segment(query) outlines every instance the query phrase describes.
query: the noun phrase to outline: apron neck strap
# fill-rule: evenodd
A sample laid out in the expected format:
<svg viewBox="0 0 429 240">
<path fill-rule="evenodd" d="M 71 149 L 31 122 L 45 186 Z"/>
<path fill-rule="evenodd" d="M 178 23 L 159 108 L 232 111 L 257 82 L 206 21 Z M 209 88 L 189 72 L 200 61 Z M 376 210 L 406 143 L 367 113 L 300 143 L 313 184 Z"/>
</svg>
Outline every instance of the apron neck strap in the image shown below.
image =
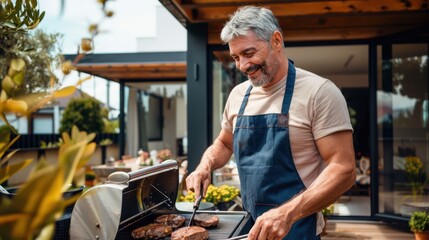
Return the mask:
<svg viewBox="0 0 429 240">
<path fill-rule="evenodd" d="M 294 86 L 296 74 L 296 71 L 292 60 L 288 60 L 288 71 L 286 84 L 285 93 L 282 106 L 282 114 L 287 114 L 289 111 L 291 101 L 293 93 Z M 247 90 L 246 92 L 238 114 L 240 116 L 244 114 L 244 111 L 248 101 L 253 85 L 250 85 Z"/>
<path fill-rule="evenodd" d="M 289 60 L 288 63 L 288 71 L 286 85 L 285 91 L 285 95 L 283 100 L 282 109 L 282 114 L 288 114 L 292 98 L 294 87 L 296 75 L 296 71 L 292 60 Z"/>
</svg>

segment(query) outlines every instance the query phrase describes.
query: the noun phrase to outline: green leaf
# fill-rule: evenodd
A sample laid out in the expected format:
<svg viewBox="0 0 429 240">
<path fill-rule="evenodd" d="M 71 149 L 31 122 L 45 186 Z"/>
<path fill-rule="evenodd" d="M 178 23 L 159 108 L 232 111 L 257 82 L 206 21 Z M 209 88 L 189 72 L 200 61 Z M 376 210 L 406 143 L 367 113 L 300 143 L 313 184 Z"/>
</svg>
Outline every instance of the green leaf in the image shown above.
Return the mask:
<svg viewBox="0 0 429 240">
<path fill-rule="evenodd" d="M 82 141 L 74 144 L 73 145 L 69 145 L 64 143 L 60 148 L 59 153 L 60 151 L 59 158 L 59 164 L 64 171 L 64 179 L 63 191 L 65 191 L 69 186 L 69 184 L 71 184 L 78 165 L 84 151 L 84 149 L 86 145 L 86 143 Z"/>
<path fill-rule="evenodd" d="M 20 86 L 24 83 L 25 71 L 22 71 L 14 75 L 12 79 L 13 79 L 14 83 L 19 86 Z M 19 26 L 18 24 L 18 29 L 20 26 L 20 24 Z M 21 25 L 22 26 L 22 23 Z"/>
<path fill-rule="evenodd" d="M 26 214 L 22 213 L 18 213 L 20 214 L 1 214 L 0 217 L 0 225 L 16 221 L 18 219 L 26 216 Z"/>
<path fill-rule="evenodd" d="M 40 14 L 39 18 L 38 16 L 40 23 L 42 21 L 45 15 L 45 11 L 44 11 Z"/>
<path fill-rule="evenodd" d="M 3 138 L 0 144 L 0 159 L 3 156 L 7 149 L 9 149 L 17 140 L 20 136 L 16 136 L 13 140 L 9 142 L 10 141 L 4 141 Z M 3 160 L 0 165 L 0 166 L 3 165 L 4 161 L 5 160 Z"/>
<path fill-rule="evenodd" d="M 19 12 L 22 6 L 22 0 L 16 0 L 15 6 L 15 10 L 18 12 Z"/>
<path fill-rule="evenodd" d="M 28 106 L 26 102 L 22 101 L 21 101 L 9 99 L 8 100 L 0 102 L 0 112 L 9 113 L 9 112 L 13 113 L 26 114 L 28 109 Z"/>
<path fill-rule="evenodd" d="M 76 87 L 74 86 L 68 86 L 54 92 L 53 94 L 54 98 L 58 98 L 65 97 L 72 95 L 76 90 Z"/>
<path fill-rule="evenodd" d="M 24 70 L 25 66 L 26 65 L 24 60 L 20 58 L 13 58 L 10 63 L 10 68 L 15 72 L 10 72 L 9 70 L 9 75 L 13 76 L 15 73 L 16 72 L 20 72 Z"/>
<path fill-rule="evenodd" d="M 12 93 L 16 85 L 15 84 L 12 79 L 12 78 L 8 77 L 10 76 L 5 76 L 3 79 L 2 83 L 2 87 L 4 91 L 10 94 Z"/>
<path fill-rule="evenodd" d="M 37 7 L 37 0 L 31 0 L 31 3 L 33 8 Z"/>
<path fill-rule="evenodd" d="M 22 212 L 30 213 L 29 217 L 20 219 L 12 225 L 10 230 L 11 236 L 15 239 L 29 239 L 29 233 L 40 233 L 44 226 L 54 222 L 56 218 L 59 218 L 63 210 L 63 203 L 61 187 L 62 187 L 64 178 L 63 175 L 63 169 L 58 166 L 48 166 L 39 170 L 29 178 L 26 182 L 18 191 L 12 202 L 11 209 L 16 209 Z"/>
<path fill-rule="evenodd" d="M 0 169 L 0 184 L 1 184 L 8 179 L 17 172 L 24 168 L 28 166 L 32 161 L 31 159 L 28 159 L 21 162 L 12 164 L 9 164 L 4 167 Z"/>
</svg>

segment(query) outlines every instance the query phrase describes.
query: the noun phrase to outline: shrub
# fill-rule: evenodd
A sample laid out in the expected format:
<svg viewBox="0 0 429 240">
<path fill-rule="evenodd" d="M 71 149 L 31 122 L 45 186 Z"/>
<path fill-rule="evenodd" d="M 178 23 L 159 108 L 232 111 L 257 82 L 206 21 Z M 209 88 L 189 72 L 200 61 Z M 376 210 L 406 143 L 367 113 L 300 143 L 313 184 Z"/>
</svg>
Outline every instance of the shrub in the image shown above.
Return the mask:
<svg viewBox="0 0 429 240">
<path fill-rule="evenodd" d="M 427 212 L 422 212 L 414 212 L 411 217 L 409 221 L 409 224 L 411 231 L 416 232 L 422 232 L 429 231 L 429 213 Z"/>
<path fill-rule="evenodd" d="M 65 110 L 61 122 L 61 126 L 59 130 L 61 132 L 70 132 L 73 125 L 76 125 L 81 131 L 85 131 L 89 133 L 102 133 L 104 124 L 103 122 L 101 108 L 100 104 L 97 100 L 87 97 L 82 98 L 71 99 Z"/>
</svg>

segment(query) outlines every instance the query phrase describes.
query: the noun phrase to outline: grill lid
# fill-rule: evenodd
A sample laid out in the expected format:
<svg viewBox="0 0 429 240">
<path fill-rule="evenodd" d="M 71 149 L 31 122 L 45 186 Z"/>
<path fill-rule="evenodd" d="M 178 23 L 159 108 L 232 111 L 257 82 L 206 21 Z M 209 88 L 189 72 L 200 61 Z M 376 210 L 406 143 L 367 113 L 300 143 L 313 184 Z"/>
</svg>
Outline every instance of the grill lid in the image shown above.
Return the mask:
<svg viewBox="0 0 429 240">
<path fill-rule="evenodd" d="M 174 209 L 178 191 L 179 178 L 178 169 L 178 163 L 174 160 L 167 160 L 158 165 L 138 170 L 130 173 L 120 172 L 111 173 L 108 178 L 105 184 L 95 186 L 86 191 L 77 201 L 72 213 L 70 229 L 70 235 L 72 239 L 113 239 L 117 232 L 138 220 L 155 211 L 169 210 Z"/>
</svg>

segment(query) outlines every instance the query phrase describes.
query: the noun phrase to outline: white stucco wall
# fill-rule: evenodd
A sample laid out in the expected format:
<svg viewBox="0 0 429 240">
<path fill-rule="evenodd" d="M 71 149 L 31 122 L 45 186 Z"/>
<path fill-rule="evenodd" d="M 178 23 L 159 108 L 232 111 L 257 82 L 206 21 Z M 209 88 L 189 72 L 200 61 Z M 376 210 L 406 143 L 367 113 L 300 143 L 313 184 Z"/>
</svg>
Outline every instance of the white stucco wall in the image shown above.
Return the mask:
<svg viewBox="0 0 429 240">
<path fill-rule="evenodd" d="M 187 51 L 187 33 L 185 28 L 162 6 L 157 6 L 156 9 L 157 12 L 156 17 L 156 35 L 153 37 L 145 37 L 137 38 L 137 52 L 159 52 L 182 51 Z"/>
</svg>

